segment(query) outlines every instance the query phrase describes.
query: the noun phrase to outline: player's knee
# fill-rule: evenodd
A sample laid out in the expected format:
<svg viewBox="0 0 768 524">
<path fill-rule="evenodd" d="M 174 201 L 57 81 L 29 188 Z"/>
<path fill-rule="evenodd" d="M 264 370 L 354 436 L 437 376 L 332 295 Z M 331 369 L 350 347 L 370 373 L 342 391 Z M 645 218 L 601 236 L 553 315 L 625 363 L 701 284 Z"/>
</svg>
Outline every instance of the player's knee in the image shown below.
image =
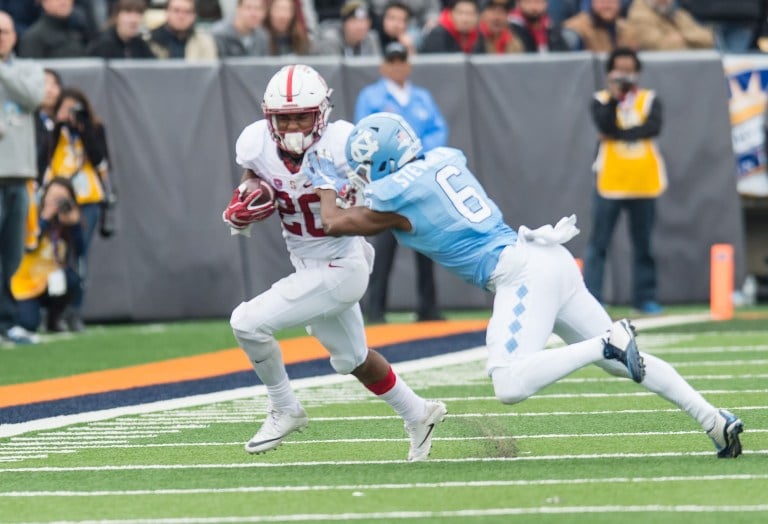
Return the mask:
<svg viewBox="0 0 768 524">
<path fill-rule="evenodd" d="M 360 359 L 353 355 L 347 356 L 332 356 L 330 360 L 330 364 L 337 373 L 344 375 L 350 374 L 362 364 L 364 360 L 361 361 Z"/>
<path fill-rule="evenodd" d="M 511 373 L 508 368 L 497 368 L 492 375 L 492 381 L 496 398 L 503 404 L 513 404 L 518 403 L 530 397 L 533 393 L 525 384 L 524 380 L 515 373 Z"/>
<path fill-rule="evenodd" d="M 261 337 L 271 338 L 271 333 L 268 333 L 260 327 L 263 323 L 259 321 L 259 318 L 254 313 L 253 308 L 249 308 L 249 303 L 243 302 L 234 309 L 230 318 L 230 325 L 234 333 L 240 333 L 251 338 L 263 338 Z"/>
</svg>

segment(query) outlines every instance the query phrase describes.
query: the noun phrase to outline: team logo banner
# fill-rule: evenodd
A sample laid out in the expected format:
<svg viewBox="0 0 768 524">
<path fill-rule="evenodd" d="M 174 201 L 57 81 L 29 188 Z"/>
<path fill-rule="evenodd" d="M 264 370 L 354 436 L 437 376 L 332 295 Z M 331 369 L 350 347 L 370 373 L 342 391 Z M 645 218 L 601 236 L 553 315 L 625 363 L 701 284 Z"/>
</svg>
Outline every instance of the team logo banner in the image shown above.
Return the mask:
<svg viewBox="0 0 768 524">
<path fill-rule="evenodd" d="M 768 57 L 750 56 L 727 56 L 723 58 L 728 90 L 733 148 L 737 163 L 737 188 L 739 193 L 746 196 L 768 197 L 768 169 L 766 157 L 766 139 L 764 127 L 766 107 L 766 88 L 768 84 Z"/>
</svg>

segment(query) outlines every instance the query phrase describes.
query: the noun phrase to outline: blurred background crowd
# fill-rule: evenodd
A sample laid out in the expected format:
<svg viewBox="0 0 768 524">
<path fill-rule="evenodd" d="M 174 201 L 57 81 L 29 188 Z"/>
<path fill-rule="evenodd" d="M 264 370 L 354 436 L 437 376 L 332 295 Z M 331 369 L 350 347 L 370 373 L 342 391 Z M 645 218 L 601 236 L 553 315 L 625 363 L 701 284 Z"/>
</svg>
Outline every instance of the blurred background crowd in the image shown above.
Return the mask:
<svg viewBox="0 0 768 524">
<path fill-rule="evenodd" d="M 0 0 L 0 8 L 13 18 L 18 33 L 17 56 L 32 58 L 63 58 L 92 56 L 108 58 L 183 58 L 190 60 L 243 56 L 322 55 L 381 55 L 388 42 L 399 41 L 412 53 L 514 53 L 580 50 L 609 51 L 619 45 L 641 50 L 673 50 L 713 48 L 732 53 L 768 50 L 768 29 L 765 0 L 177 0 Z"/>
</svg>

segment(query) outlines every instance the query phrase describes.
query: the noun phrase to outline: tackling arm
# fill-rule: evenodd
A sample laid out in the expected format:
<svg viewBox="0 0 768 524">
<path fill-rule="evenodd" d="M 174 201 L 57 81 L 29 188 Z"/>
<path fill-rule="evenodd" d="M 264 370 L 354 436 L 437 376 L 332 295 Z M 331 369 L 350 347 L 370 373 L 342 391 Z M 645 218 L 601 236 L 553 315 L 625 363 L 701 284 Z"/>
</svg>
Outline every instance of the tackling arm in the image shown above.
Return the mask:
<svg viewBox="0 0 768 524">
<path fill-rule="evenodd" d="M 385 213 L 373 211 L 366 207 L 354 207 L 343 209 L 337 206 L 336 202 L 337 194 L 335 190 L 327 189 L 318 189 L 321 205 L 321 219 L 325 233 L 332 236 L 338 236 L 373 235 L 389 229 L 396 229 L 410 232 L 411 224 L 405 217 L 394 213 Z"/>
</svg>

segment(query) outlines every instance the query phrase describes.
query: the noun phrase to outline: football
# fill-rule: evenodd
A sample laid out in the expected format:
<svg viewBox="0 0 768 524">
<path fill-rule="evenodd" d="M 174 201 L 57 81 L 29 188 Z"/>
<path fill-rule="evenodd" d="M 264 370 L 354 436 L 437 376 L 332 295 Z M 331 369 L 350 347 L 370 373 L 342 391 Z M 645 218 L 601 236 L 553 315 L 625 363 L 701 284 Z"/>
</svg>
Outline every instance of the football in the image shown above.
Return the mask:
<svg viewBox="0 0 768 524">
<path fill-rule="evenodd" d="M 256 191 L 261 190 L 262 194 L 249 204 L 253 207 L 257 207 L 261 205 L 275 200 L 275 193 L 273 188 L 265 181 L 259 178 L 250 178 L 241 183 L 241 200 L 244 200 L 246 196 Z"/>
</svg>

